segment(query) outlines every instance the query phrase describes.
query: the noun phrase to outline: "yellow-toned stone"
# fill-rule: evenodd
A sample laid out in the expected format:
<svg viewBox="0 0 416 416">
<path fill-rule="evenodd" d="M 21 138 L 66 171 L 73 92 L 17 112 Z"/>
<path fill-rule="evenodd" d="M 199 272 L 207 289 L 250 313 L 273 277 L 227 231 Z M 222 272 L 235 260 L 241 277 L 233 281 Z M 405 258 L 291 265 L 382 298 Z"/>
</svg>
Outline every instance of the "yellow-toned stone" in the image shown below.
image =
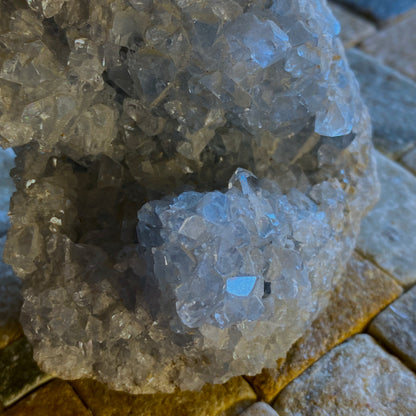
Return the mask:
<svg viewBox="0 0 416 416">
<path fill-rule="evenodd" d="M 54 380 L 43 387 L 37 390 L 16 404 L 5 412 L 2 416 L 92 416 L 91 411 L 87 410 L 80 399 L 68 383 L 60 380 Z"/>
<path fill-rule="evenodd" d="M 130 395 L 126 393 L 109 390 L 103 384 L 90 380 L 80 380 L 72 382 L 72 385 L 83 401 L 91 410 L 95 416 L 195 416 L 232 416 L 237 415 L 256 401 L 256 395 L 248 383 L 241 377 L 236 377 L 224 384 L 218 385 L 205 385 L 200 392 L 177 392 L 172 394 L 136 395 Z"/>
<path fill-rule="evenodd" d="M 264 369 L 262 373 L 256 376 L 247 378 L 261 399 L 270 402 L 290 382 L 320 358 L 325 353 L 352 335 L 361 332 L 373 317 L 401 294 L 402 289 L 393 279 L 368 261 L 362 258 L 355 253 L 349 262 L 346 270 L 330 301 L 328 308 L 319 315 L 305 335 L 294 344 L 288 353 L 286 359 L 279 359 L 275 369 Z"/>
<path fill-rule="evenodd" d="M 21 338 L 0 351 L 0 401 L 6 406 L 10 406 L 27 394 L 37 388 L 51 379 L 51 376 L 42 373 L 34 361 L 32 354 L 32 349 L 26 338 Z"/>
<path fill-rule="evenodd" d="M 5 325 L 0 327 L 0 349 L 2 349 L 6 347 L 19 338 L 23 335 L 23 332 L 21 326 L 19 322 L 15 320 L 12 320 Z"/>
</svg>

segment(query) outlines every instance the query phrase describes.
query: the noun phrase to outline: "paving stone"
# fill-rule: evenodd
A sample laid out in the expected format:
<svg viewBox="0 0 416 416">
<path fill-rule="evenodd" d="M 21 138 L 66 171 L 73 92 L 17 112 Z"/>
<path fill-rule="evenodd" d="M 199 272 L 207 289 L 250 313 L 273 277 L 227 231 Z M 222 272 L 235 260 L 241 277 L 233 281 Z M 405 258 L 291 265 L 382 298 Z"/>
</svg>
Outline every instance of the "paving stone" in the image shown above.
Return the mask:
<svg viewBox="0 0 416 416">
<path fill-rule="evenodd" d="M 3 416 L 79 416 L 92 416 L 92 413 L 85 407 L 80 399 L 68 383 L 60 380 L 54 380 L 43 387 L 37 390 L 25 398 L 5 412 Z"/>
<path fill-rule="evenodd" d="M 384 153 L 393 158 L 398 158 L 416 144 L 416 82 L 404 76 L 397 71 L 384 65 L 372 56 L 353 48 L 347 51 L 348 60 L 360 84 L 361 94 L 369 110 L 373 124 L 375 146 Z"/>
<path fill-rule="evenodd" d="M 357 243 L 357 247 L 365 256 L 373 259 L 381 268 L 390 273 L 405 287 L 409 287 L 416 282 L 416 218 L 415 214 L 416 204 L 416 177 L 398 164 L 377 152 L 376 156 L 378 173 L 381 184 L 381 193 L 380 200 L 369 214 L 364 219 L 361 226 L 361 231 Z"/>
<path fill-rule="evenodd" d="M 0 327 L 0 349 L 2 349 L 6 347 L 13 342 L 22 336 L 23 334 L 22 328 L 19 322 L 15 320 L 11 320 L 4 325 Z"/>
<path fill-rule="evenodd" d="M 339 2 L 350 6 L 360 12 L 369 15 L 373 18 L 379 21 L 385 21 L 396 17 L 397 16 L 410 10 L 411 8 L 416 7 L 416 0 L 338 0 Z"/>
<path fill-rule="evenodd" d="M 340 36 L 345 48 L 349 48 L 357 44 L 377 31 L 374 24 L 356 14 L 351 12 L 346 8 L 330 1 L 329 5 L 333 13 L 341 25 L 341 32 Z"/>
<path fill-rule="evenodd" d="M 240 416 L 279 416 L 273 408 L 266 403 L 264 402 L 257 402 L 248 408 L 247 410 L 240 414 Z"/>
<path fill-rule="evenodd" d="M 21 398 L 28 393 L 51 379 L 51 376 L 46 375 L 39 370 L 32 357 L 32 350 L 30 345 L 24 337 L 0 351 L 0 400 L 5 406 L 9 406 Z"/>
<path fill-rule="evenodd" d="M 377 344 L 370 335 L 360 334 L 332 350 L 283 390 L 277 398 L 273 406 L 281 416 L 326 415 L 349 416 L 416 416 L 416 375 L 401 363 L 397 358 L 390 355 Z"/>
<path fill-rule="evenodd" d="M 393 303 L 374 319 L 369 328 L 369 333 L 375 337 L 380 341 L 391 351 L 403 361 L 411 369 L 416 370 L 416 286 L 415 286 Z"/>
<path fill-rule="evenodd" d="M 414 148 L 411 150 L 402 157 L 401 162 L 404 166 L 415 174 L 416 174 L 416 148 Z"/>
<path fill-rule="evenodd" d="M 415 29 L 416 25 L 416 12 L 410 14 L 405 18 L 367 38 L 362 44 L 362 48 L 368 53 L 375 56 L 386 64 L 396 69 L 400 72 L 416 80 L 416 33 Z"/>
<path fill-rule="evenodd" d="M 173 394 L 131 395 L 126 393 L 109 390 L 103 384 L 90 380 L 80 380 L 72 382 L 72 386 L 95 416 L 176 416 L 180 415 L 189 416 L 233 416 L 242 412 L 257 400 L 255 393 L 247 382 L 241 377 L 237 377 L 221 385 L 205 385 L 200 392 L 177 392 Z"/>
<path fill-rule="evenodd" d="M 344 275 L 339 284 L 335 289 L 328 308 L 319 315 L 305 335 L 293 345 L 286 358 L 278 361 L 276 368 L 263 370 L 261 374 L 254 377 L 247 377 L 260 398 L 270 403 L 276 395 L 289 383 L 332 348 L 352 335 L 362 331 L 373 317 L 400 295 L 402 289 L 393 279 L 371 263 L 354 253 L 348 264 Z"/>
</svg>

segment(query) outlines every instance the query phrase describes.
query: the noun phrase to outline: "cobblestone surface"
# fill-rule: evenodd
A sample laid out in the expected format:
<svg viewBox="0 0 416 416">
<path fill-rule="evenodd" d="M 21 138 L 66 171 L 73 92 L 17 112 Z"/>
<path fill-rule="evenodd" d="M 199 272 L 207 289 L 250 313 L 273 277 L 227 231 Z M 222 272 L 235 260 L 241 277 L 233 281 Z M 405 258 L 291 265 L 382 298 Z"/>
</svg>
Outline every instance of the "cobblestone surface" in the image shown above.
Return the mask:
<svg viewBox="0 0 416 416">
<path fill-rule="evenodd" d="M 6 324 L 0 327 L 0 349 L 2 349 L 6 347 L 13 342 L 19 338 L 23 335 L 23 332 L 20 323 L 15 319 L 10 321 Z"/>
<path fill-rule="evenodd" d="M 385 154 L 393 158 L 397 158 L 416 144 L 415 126 L 416 114 L 416 83 L 394 70 L 382 64 L 376 59 L 357 49 L 350 49 L 347 54 L 350 64 L 358 79 L 364 101 L 368 107 L 373 122 L 374 142 L 376 147 Z"/>
<path fill-rule="evenodd" d="M 254 389 L 241 376 L 223 385 L 207 386 L 199 393 L 180 392 L 170 395 L 163 394 L 134 396 L 109 390 L 103 385 L 90 380 L 68 383 L 42 374 L 33 361 L 30 347 L 22 336 L 21 328 L 17 321 L 19 306 L 19 282 L 0 260 L 0 415 L 5 416 L 82 416 L 86 415 L 101 416 L 238 416 L 276 416 L 276 412 L 263 402 L 253 403 L 258 400 L 271 401 L 277 396 L 274 406 L 281 415 L 416 416 L 416 375 L 407 368 L 416 369 L 416 286 L 411 287 L 416 281 L 416 182 L 416 81 L 416 0 L 337 0 L 337 4 L 331 3 L 334 13 L 341 21 L 343 43 L 348 48 L 355 46 L 347 54 L 361 84 L 362 93 L 374 121 L 375 146 L 392 160 L 378 154 L 382 191 L 381 200 L 364 223 L 359 248 L 367 260 L 357 255 L 350 261 L 347 272 L 348 278 L 335 290 L 330 308 L 319 316 L 308 333 L 293 346 L 286 360 L 280 360 L 274 369 L 270 369 L 255 377 L 247 377 Z M 12 165 L 13 155 L 0 151 L 0 252 L 9 223 L 7 219 L 8 199 L 13 187 L 7 172 Z M 376 315 L 367 330 L 392 354 L 400 358 L 401 362 L 389 354 L 368 335 L 359 335 L 338 346 L 347 338 L 366 329 L 368 322 Z M 395 301 L 402 291 L 396 281 L 409 290 Z M 382 313 L 377 313 L 391 303 Z"/>
<path fill-rule="evenodd" d="M 379 21 L 385 21 L 394 18 L 416 6 L 416 0 L 338 0 L 339 2 L 352 7 L 363 14 L 368 15 L 375 19 Z"/>
<path fill-rule="evenodd" d="M 5 412 L 3 416 L 93 416 L 90 410 L 86 409 L 80 399 L 75 393 L 69 384 L 60 380 L 55 380 L 33 393 Z"/>
<path fill-rule="evenodd" d="M 400 72 L 414 79 L 416 79 L 416 25 L 416 13 L 414 12 L 396 24 L 390 26 L 368 38 L 364 41 L 362 47 L 368 53 L 375 56 L 386 64 L 396 69 Z"/>
<path fill-rule="evenodd" d="M 409 287 L 416 282 L 416 218 L 415 214 L 416 202 L 416 178 L 405 169 L 381 154 L 377 152 L 377 169 L 381 185 L 381 195 L 378 203 L 362 222 L 361 232 L 357 242 L 358 249 L 366 256 L 373 259 L 379 266 L 393 275 L 402 285 Z"/>
<path fill-rule="evenodd" d="M 374 319 L 369 328 L 369 333 L 382 342 L 385 346 L 402 360 L 410 368 L 416 371 L 416 286 L 415 286 L 387 308 Z"/>
<path fill-rule="evenodd" d="M 241 416 L 279 416 L 273 408 L 267 404 L 263 402 L 257 402 L 241 414 Z"/>
<path fill-rule="evenodd" d="M 406 154 L 402 157 L 402 162 L 405 167 L 415 174 L 416 174 L 416 148 L 414 148 L 411 150 Z"/>
<path fill-rule="evenodd" d="M 360 334 L 343 344 L 335 348 L 289 385 L 277 398 L 274 407 L 281 416 L 335 415 L 340 416 L 416 416 L 416 375 L 406 367 L 396 358 L 387 353 L 368 335 Z"/>
<path fill-rule="evenodd" d="M 0 400 L 5 406 L 9 406 L 17 401 L 25 395 L 39 386 L 51 379 L 51 376 L 42 373 L 38 368 L 32 357 L 32 350 L 29 344 L 25 338 L 22 338 L 0 351 Z"/>
</svg>

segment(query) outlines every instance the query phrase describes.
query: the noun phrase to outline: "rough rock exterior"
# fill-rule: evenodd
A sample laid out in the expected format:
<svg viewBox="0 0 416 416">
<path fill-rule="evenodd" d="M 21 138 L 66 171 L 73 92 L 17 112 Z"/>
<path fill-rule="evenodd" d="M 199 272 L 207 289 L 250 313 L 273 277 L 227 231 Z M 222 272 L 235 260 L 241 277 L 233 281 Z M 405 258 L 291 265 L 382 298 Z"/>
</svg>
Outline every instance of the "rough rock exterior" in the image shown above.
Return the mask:
<svg viewBox="0 0 416 416">
<path fill-rule="evenodd" d="M 71 379 L 89 376 L 132 393 L 172 392 L 175 388 L 198 389 L 206 382 L 221 383 L 238 374 L 255 374 L 282 357 L 324 306 L 353 249 L 361 220 L 376 198 L 378 190 L 370 140 L 369 117 L 359 97 L 357 83 L 347 65 L 338 33 L 339 26 L 324 2 L 300 0 L 284 1 L 203 1 L 71 0 L 14 2 L 2 0 L 0 26 L 0 144 L 15 147 L 18 156 L 13 174 L 17 189 L 11 203 L 11 226 L 4 256 L 24 282 L 23 327 L 34 348 L 34 357 L 45 372 Z"/>
</svg>

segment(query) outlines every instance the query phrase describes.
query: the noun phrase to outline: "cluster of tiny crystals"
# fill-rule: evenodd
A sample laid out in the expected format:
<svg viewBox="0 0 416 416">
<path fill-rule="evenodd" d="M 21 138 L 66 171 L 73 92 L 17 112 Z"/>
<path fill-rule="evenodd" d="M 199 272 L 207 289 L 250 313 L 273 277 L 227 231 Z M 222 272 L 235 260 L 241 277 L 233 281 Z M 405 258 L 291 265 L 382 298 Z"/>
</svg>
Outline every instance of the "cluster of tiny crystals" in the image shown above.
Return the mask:
<svg viewBox="0 0 416 416">
<path fill-rule="evenodd" d="M 42 370 L 69 379 L 92 377 L 116 389 L 137 393 L 171 392 L 178 388 L 197 391 L 205 382 L 221 383 L 237 375 L 259 373 L 263 367 L 273 367 L 325 306 L 354 247 L 361 219 L 376 200 L 378 189 L 373 160 L 369 118 L 359 96 L 358 84 L 349 68 L 338 35 L 340 26 L 322 0 L 0 0 L 0 145 L 13 148 L 17 156 L 13 176 L 17 190 L 11 201 L 11 227 L 4 251 L 5 258 L 23 282 L 22 324 Z"/>
</svg>

